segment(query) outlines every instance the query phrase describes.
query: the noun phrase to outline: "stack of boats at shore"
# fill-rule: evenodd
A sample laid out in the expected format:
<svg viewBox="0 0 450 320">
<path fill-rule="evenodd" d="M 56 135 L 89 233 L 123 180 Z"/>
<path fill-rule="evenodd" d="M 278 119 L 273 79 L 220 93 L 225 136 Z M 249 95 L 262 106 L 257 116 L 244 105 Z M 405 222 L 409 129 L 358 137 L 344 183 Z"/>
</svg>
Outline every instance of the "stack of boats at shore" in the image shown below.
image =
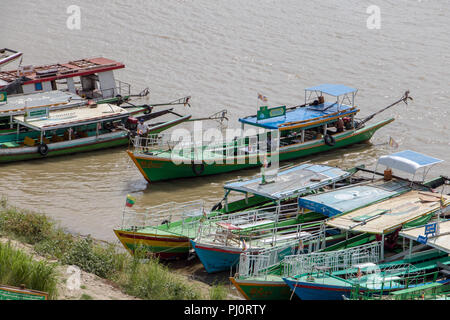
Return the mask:
<svg viewBox="0 0 450 320">
<path fill-rule="evenodd" d="M 225 185 L 225 197 L 209 211 L 200 200 L 183 204 L 160 206 L 140 215 L 133 212 L 124 212 L 123 227 L 113 230 L 126 249 L 131 253 L 140 250 L 164 259 L 187 259 L 196 254 L 208 273 L 229 272 L 235 275 L 229 278 L 246 299 L 291 299 L 295 296 L 304 300 L 313 299 L 392 298 L 416 296 L 433 293 L 435 298 L 449 290 L 450 237 L 446 229 L 450 226 L 445 219 L 450 207 L 450 195 L 436 192 L 449 182 L 448 177 L 442 176 L 426 181 L 412 180 L 391 174 L 393 170 L 414 175 L 421 169 L 425 172 L 442 160 L 407 150 L 378 158 L 377 166 L 386 166 L 386 172 L 366 169 L 363 165 L 346 170 L 319 164 L 306 163 L 281 170 L 270 182 L 263 182 L 261 177 L 242 181 L 231 182 Z M 230 192 L 244 193 L 245 199 L 229 201 Z"/>
<path fill-rule="evenodd" d="M 173 105 L 189 105 L 189 96 L 166 103 L 153 104 L 143 103 L 150 92 L 146 88 L 138 94 L 131 94 L 131 85 L 115 79 L 114 70 L 125 68 L 124 64 L 105 58 L 92 58 L 41 66 L 20 66 L 18 70 L 0 71 L 0 162 L 8 162 L 33 159 L 84 152 L 129 144 L 130 136 L 136 135 L 137 123 L 141 120 L 146 122 L 149 133 L 156 134 L 190 119 L 192 115 L 181 115 L 173 111 Z M 17 52 L 0 60 L 6 64 L 21 56 Z M 156 122 L 152 120 L 165 115 L 174 115 L 175 119 Z M 16 52 L 4 48 L 1 52 Z M 162 106 L 169 106 L 170 108 L 159 110 Z"/>
<path fill-rule="evenodd" d="M 443 192 L 450 179 L 445 174 L 426 181 L 427 170 L 443 160 L 407 150 L 378 158 L 376 169 L 370 170 L 363 165 L 347 169 L 311 162 L 285 167 L 271 176 L 265 174 L 248 180 L 233 181 L 224 185 L 225 196 L 209 210 L 201 200 L 182 203 L 164 203 L 143 213 L 124 210 L 121 227 L 113 231 L 130 254 L 141 252 L 166 260 L 198 257 L 208 273 L 231 272 L 230 280 L 246 299 L 387 299 L 448 298 L 450 269 L 450 223 L 446 219 L 449 215 L 450 195 Z M 105 58 L 92 58 L 41 66 L 22 66 L 12 71 L 0 71 L 0 162 L 36 159 L 128 145 L 127 153 L 145 179 L 152 184 L 162 180 L 198 177 L 269 165 L 275 157 L 281 162 L 369 141 L 376 131 L 395 120 L 390 118 L 369 125 L 365 124 L 379 113 L 401 102 L 411 99 L 408 91 L 399 100 L 363 119 L 355 118 L 360 109 L 355 105 L 356 89 L 343 85 L 325 84 L 305 89 L 305 103 L 296 106 L 260 107 L 256 114 L 239 119 L 243 133 L 245 125 L 264 131 L 255 135 L 242 134 L 231 140 L 198 146 L 195 141 L 188 141 L 176 149 L 170 135 L 160 133 L 186 121 L 193 121 L 190 115 L 181 115 L 173 111 L 172 105 L 189 105 L 189 97 L 158 104 L 141 103 L 150 92 L 146 89 L 137 94 L 131 94 L 130 85 L 115 79 L 113 72 L 125 66 L 121 63 Z M 0 52 L 0 67 L 23 56 L 20 52 L 3 48 Z M 144 120 L 148 127 L 148 136 L 138 136 L 137 123 Z M 175 115 L 175 120 L 152 122 L 163 115 Z M 413 175 L 412 180 L 392 174 L 392 170 Z M 420 170 L 424 172 L 422 180 L 416 182 L 415 177 Z M 245 195 L 243 199 L 230 199 L 233 194 Z M 378 165 L 387 167 L 384 172 L 377 172 Z"/>
</svg>

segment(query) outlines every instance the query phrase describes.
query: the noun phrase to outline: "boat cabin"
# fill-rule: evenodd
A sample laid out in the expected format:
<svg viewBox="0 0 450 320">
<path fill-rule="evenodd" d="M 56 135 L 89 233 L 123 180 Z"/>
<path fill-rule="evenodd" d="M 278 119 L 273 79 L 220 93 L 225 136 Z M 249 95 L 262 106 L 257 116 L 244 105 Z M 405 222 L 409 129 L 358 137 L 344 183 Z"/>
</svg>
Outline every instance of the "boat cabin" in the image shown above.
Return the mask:
<svg viewBox="0 0 450 320">
<path fill-rule="evenodd" d="M 257 115 L 247 117 L 239 119 L 241 123 L 243 132 L 246 124 L 272 131 L 276 130 L 281 133 L 280 146 L 294 144 L 327 137 L 326 144 L 333 144 L 333 140 L 332 135 L 348 130 L 355 129 L 354 115 L 360 110 L 355 107 L 354 102 L 357 90 L 344 85 L 324 84 L 318 86 L 305 89 L 305 104 L 298 106 L 288 108 L 285 106 L 270 108 L 263 106 L 259 109 Z M 325 96 L 333 97 L 331 101 L 326 101 Z"/>
<path fill-rule="evenodd" d="M 128 111 L 115 105 L 105 104 L 100 104 L 92 107 L 84 107 L 53 111 L 51 113 L 47 107 L 32 109 L 25 114 L 14 117 L 14 122 L 17 123 L 17 133 L 13 134 L 15 137 L 16 148 L 22 146 L 20 142 L 25 146 L 34 146 L 40 143 L 49 144 L 55 142 L 68 141 L 80 138 L 84 138 L 92 135 L 97 136 L 106 131 L 110 131 L 117 127 L 119 122 L 125 121 L 129 115 Z M 22 125 L 30 130 L 26 132 L 21 132 Z M 13 147 L 13 140 L 6 147 Z"/>
<path fill-rule="evenodd" d="M 65 90 L 89 99 L 104 99 L 116 97 L 118 95 L 125 97 L 130 95 L 130 85 L 121 81 L 115 79 L 114 70 L 124 69 L 125 65 L 116 61 L 101 57 L 97 58 L 83 59 L 61 63 L 37 66 L 30 65 L 26 66 L 20 66 L 19 69 L 10 71 L 0 71 L 0 91 L 4 91 L 8 94 L 26 94 L 44 92 L 55 90 Z"/>
<path fill-rule="evenodd" d="M 5 93 L 5 101 L 0 103 L 0 130 L 2 129 L 13 128 L 13 117 L 17 115 L 21 115 L 25 113 L 25 110 L 31 110 L 37 108 L 48 107 L 52 110 L 56 110 L 66 108 L 72 108 L 84 105 L 88 102 L 76 94 L 66 91 L 55 90 L 55 91 L 18 95 L 7 96 Z"/>
</svg>

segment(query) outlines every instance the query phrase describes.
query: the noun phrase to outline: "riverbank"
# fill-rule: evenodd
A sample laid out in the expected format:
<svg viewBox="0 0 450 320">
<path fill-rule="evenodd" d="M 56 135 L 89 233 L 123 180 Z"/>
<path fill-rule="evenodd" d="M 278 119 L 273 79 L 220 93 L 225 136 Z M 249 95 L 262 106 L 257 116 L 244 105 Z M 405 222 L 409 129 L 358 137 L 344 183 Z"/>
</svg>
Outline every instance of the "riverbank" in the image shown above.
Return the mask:
<svg viewBox="0 0 450 320">
<path fill-rule="evenodd" d="M 97 241 L 89 237 L 84 237 L 70 234 L 66 232 L 44 214 L 23 210 L 9 205 L 5 198 L 0 201 L 0 245 L 8 244 L 12 248 L 21 252 L 51 269 L 57 282 L 55 291 L 51 299 L 62 300 L 84 299 L 105 300 L 132 300 L 139 299 L 162 300 L 188 300 L 235 299 L 239 297 L 230 294 L 228 286 L 215 283 L 211 285 L 201 281 L 187 269 L 183 270 L 178 266 L 164 265 L 156 259 L 139 259 L 121 251 L 114 244 Z M 40 289 L 39 285 L 32 281 L 28 289 Z M 19 283 L 1 283 L 5 285 L 19 286 Z"/>
</svg>

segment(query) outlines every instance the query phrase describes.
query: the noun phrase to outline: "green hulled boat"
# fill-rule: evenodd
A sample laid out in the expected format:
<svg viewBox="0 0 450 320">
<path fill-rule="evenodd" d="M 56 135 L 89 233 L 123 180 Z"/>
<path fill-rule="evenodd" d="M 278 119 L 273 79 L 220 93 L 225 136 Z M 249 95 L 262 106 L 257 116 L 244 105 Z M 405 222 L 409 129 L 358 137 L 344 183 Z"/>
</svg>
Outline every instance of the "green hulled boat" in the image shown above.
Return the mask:
<svg viewBox="0 0 450 320">
<path fill-rule="evenodd" d="M 336 183 L 341 182 L 345 184 L 345 180 L 361 181 L 353 177 L 355 170 L 346 171 L 333 167 L 322 165 L 305 164 L 277 172 L 276 178 L 271 183 L 261 184 L 261 178 L 247 180 L 228 183 L 224 186 L 225 192 L 225 197 L 208 212 L 198 203 L 179 204 L 173 209 L 170 204 L 160 206 L 145 215 L 145 219 L 141 220 L 139 215 L 135 213 L 125 213 L 121 229 L 113 230 L 126 249 L 133 253 L 138 246 L 142 246 L 148 251 L 166 259 L 183 258 L 187 257 L 191 248 L 190 239 L 194 239 L 198 235 L 199 227 L 206 221 L 218 219 L 222 221 L 228 216 L 238 217 L 239 215 L 254 219 L 260 212 L 272 215 L 273 219 L 281 207 L 286 211 L 286 215 L 294 218 L 295 222 L 291 222 L 291 224 L 313 221 L 323 217 L 323 215 L 298 209 L 297 200 L 299 195 L 308 194 L 324 188 L 331 187 Z M 228 199 L 231 191 L 245 194 L 245 199 L 230 202 Z M 276 221 L 271 220 L 267 223 L 258 223 L 259 228 L 268 227 Z M 256 228 L 248 228 L 252 231 Z"/>
<path fill-rule="evenodd" d="M 322 152 L 333 150 L 369 140 L 377 130 L 392 122 L 393 118 L 388 119 L 369 125 L 365 123 L 375 115 L 370 116 L 363 120 L 357 121 L 354 116 L 360 111 L 354 104 L 354 98 L 357 90 L 341 85 L 323 85 L 307 89 L 304 93 L 316 93 L 318 98 L 307 104 L 305 96 L 305 105 L 288 108 L 284 106 L 272 108 L 261 107 L 257 115 L 247 117 L 239 120 L 242 126 L 241 132 L 242 136 L 228 142 L 197 146 L 198 141 L 184 140 L 182 145 L 172 142 L 170 137 L 153 137 L 142 146 L 142 140 L 135 141 L 133 150 L 128 150 L 129 155 L 145 179 L 150 182 L 170 179 L 202 176 L 229 172 L 263 165 L 266 158 L 269 163 L 294 159 Z M 254 131 L 261 130 L 258 134 L 245 134 L 244 125 L 249 125 Z M 324 94 L 334 97 L 337 101 L 325 102 Z M 407 92 L 404 97 L 386 108 L 390 107 L 409 98 Z M 343 103 L 349 100 L 349 104 Z"/>
</svg>

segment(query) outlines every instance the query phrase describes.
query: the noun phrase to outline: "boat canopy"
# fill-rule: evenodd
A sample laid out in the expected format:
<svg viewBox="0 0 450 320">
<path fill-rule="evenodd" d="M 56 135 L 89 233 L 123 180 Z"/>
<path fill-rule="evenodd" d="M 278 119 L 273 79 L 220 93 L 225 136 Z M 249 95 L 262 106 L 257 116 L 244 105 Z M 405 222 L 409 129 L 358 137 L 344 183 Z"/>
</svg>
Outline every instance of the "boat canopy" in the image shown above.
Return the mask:
<svg viewBox="0 0 450 320">
<path fill-rule="evenodd" d="M 67 91 L 54 90 L 52 91 L 28 94 L 14 95 L 9 96 L 6 104 L 0 104 L 0 116 L 6 116 L 23 114 L 25 109 L 25 108 L 46 107 L 52 107 L 52 110 L 66 107 L 75 107 L 81 105 L 86 104 L 86 100 L 74 93 Z"/>
<path fill-rule="evenodd" d="M 386 234 L 391 232 L 405 224 L 426 216 L 435 212 L 440 209 L 440 197 L 435 193 L 413 190 L 398 196 L 365 207 L 357 210 L 334 217 L 327 221 L 327 225 L 338 228 L 342 230 L 353 231 L 364 233 L 379 234 Z M 450 196 L 443 195 L 444 201 L 449 202 Z"/>
<path fill-rule="evenodd" d="M 229 183 L 224 186 L 225 190 L 257 195 L 273 200 L 280 200 L 288 197 L 305 193 L 336 182 L 345 179 L 353 173 L 336 168 L 324 165 L 307 164 L 303 164 L 298 166 L 279 172 L 273 180 L 273 182 L 261 184 L 261 178 L 243 181 Z"/>
<path fill-rule="evenodd" d="M 99 104 L 94 107 L 81 107 L 77 108 L 53 111 L 49 112 L 47 108 L 40 108 L 32 109 L 27 113 L 31 114 L 35 112 L 37 118 L 29 119 L 26 115 L 14 116 L 14 121 L 20 125 L 25 126 L 34 130 L 39 131 L 55 130 L 57 129 L 66 128 L 119 119 L 129 116 L 129 112 L 124 109 L 114 105 L 106 104 Z"/>
<path fill-rule="evenodd" d="M 238 119 L 241 123 L 259 127 L 271 130 L 288 130 L 296 128 L 306 129 L 323 125 L 329 122 L 333 122 L 342 117 L 349 117 L 357 113 L 360 110 L 348 105 L 340 105 L 336 103 L 324 102 L 324 103 L 316 105 L 293 109 L 288 111 L 283 115 L 265 119 L 258 119 L 258 116 L 251 116 Z"/>
<path fill-rule="evenodd" d="M 320 85 L 305 89 L 305 91 L 312 91 L 324 93 L 336 97 L 344 95 L 351 93 L 356 93 L 357 89 L 349 87 L 344 85 L 338 84 L 322 84 Z"/>
<path fill-rule="evenodd" d="M 119 62 L 109 59 L 101 57 L 97 57 L 95 58 L 83 59 L 62 63 L 58 63 L 49 65 L 33 66 L 26 66 L 30 68 L 25 70 L 23 67 L 17 70 L 7 71 L 0 71 L 0 86 L 8 84 L 24 76 L 28 79 L 23 83 L 24 85 L 57 80 L 100 73 L 125 68 L 125 65 Z"/>
<path fill-rule="evenodd" d="M 399 233 L 400 236 L 416 241 L 418 240 L 419 236 L 426 237 L 426 245 L 448 253 L 450 253 L 450 220 L 445 220 L 447 221 L 435 222 L 439 224 L 439 233 L 431 236 L 426 236 L 425 233 L 426 226 L 422 226 L 414 228 L 407 229 Z M 437 224 L 435 227 L 437 228 Z"/>
<path fill-rule="evenodd" d="M 299 207 L 305 208 L 317 213 L 321 213 L 329 217 L 354 210 L 375 202 L 392 197 L 411 190 L 407 181 L 395 180 L 387 181 L 379 180 L 363 185 L 358 185 L 345 187 L 335 190 L 318 194 L 305 196 L 298 199 Z"/>
<path fill-rule="evenodd" d="M 380 157 L 377 163 L 378 164 L 384 165 L 390 168 L 395 169 L 412 174 L 415 174 L 419 169 L 424 168 L 428 168 L 438 163 L 443 162 L 442 160 L 435 158 L 413 151 L 409 150 L 399 152 L 389 155 Z"/>
</svg>

